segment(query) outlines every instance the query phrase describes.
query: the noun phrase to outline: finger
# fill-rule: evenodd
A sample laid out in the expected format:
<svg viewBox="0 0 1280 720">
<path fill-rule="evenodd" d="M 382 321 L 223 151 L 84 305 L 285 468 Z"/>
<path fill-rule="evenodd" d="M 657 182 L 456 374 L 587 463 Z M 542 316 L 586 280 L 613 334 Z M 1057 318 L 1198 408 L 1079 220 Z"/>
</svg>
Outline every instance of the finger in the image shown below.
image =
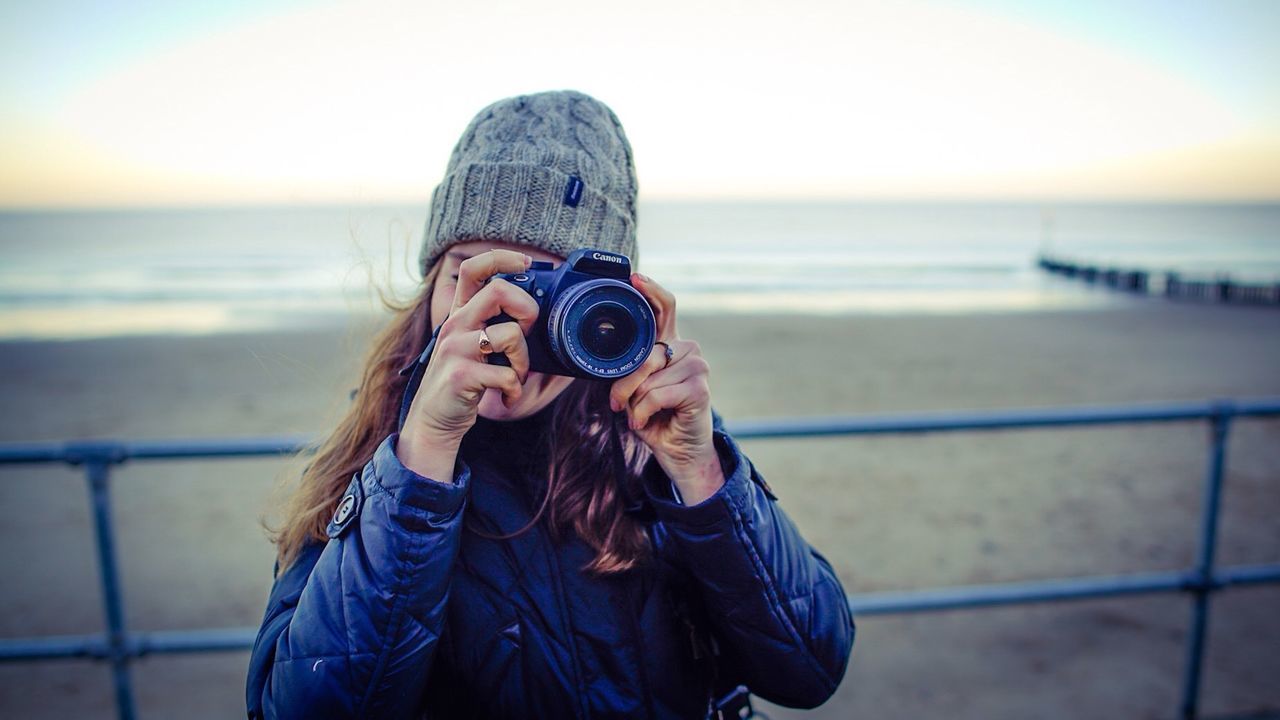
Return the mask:
<svg viewBox="0 0 1280 720">
<path fill-rule="evenodd" d="M 478 328 L 466 329 L 461 323 L 461 315 L 447 318 L 431 358 L 446 357 L 459 359 L 469 362 L 487 362 L 480 346 L 480 330 L 484 329 L 491 343 L 491 352 L 502 353 L 512 359 L 519 374 L 523 368 L 527 372 L 529 354 L 523 332 L 518 323 L 512 322 L 497 323 L 486 327 L 482 322 Z"/>
<path fill-rule="evenodd" d="M 489 339 L 494 353 L 500 353 L 504 355 L 522 383 L 527 380 L 530 361 L 526 340 L 522 330 L 516 322 L 505 322 L 488 326 L 484 331 Z M 476 346 L 479 353 L 479 331 L 476 331 Z"/>
<path fill-rule="evenodd" d="M 663 368 L 666 364 L 665 353 L 655 348 L 641 365 L 632 373 L 615 381 L 610 388 L 610 404 L 613 411 L 618 412 L 627 406 L 634 392 L 649 376 Z"/>
<path fill-rule="evenodd" d="M 458 278 L 451 313 L 466 305 L 480 290 L 493 275 L 500 273 L 520 272 L 529 268 L 533 259 L 524 253 L 503 249 L 493 249 L 466 259 L 459 266 Z"/>
<path fill-rule="evenodd" d="M 486 389 L 492 388 L 501 391 L 503 406 L 510 407 L 523 395 L 523 385 L 513 368 L 497 365 L 492 365 L 482 362 L 477 362 L 469 365 L 468 370 L 473 373 L 473 377 L 478 385 L 476 389 L 482 393 Z"/>
<path fill-rule="evenodd" d="M 679 338 L 676 329 L 676 300 L 672 293 L 648 276 L 638 273 L 633 273 L 631 278 L 632 284 L 645 298 L 654 310 L 658 334 L 657 339 L 667 341 Z"/>
<path fill-rule="evenodd" d="M 656 343 L 645 363 L 636 372 L 615 382 L 610 392 L 611 408 L 616 412 L 632 403 L 640 387 L 656 374 L 674 367 L 681 363 L 686 357 L 695 356 L 700 362 L 695 364 L 695 369 L 700 367 L 704 371 L 709 371 L 709 367 L 701 357 L 700 349 L 696 342 L 675 340 L 669 343 L 672 350 L 672 359 L 668 364 L 665 349 Z M 662 382 L 657 384 L 665 385 L 670 383 Z"/>
<path fill-rule="evenodd" d="M 686 356 L 683 362 L 673 362 L 670 366 L 651 375 L 633 392 L 628 402 L 632 407 L 637 405 L 648 393 L 658 388 L 678 384 L 694 376 L 708 374 L 709 367 L 704 359 L 699 356 Z"/>
<path fill-rule="evenodd" d="M 704 392 L 705 384 L 694 380 L 655 389 L 638 402 L 630 412 L 630 425 L 633 430 L 643 430 L 655 414 L 663 410 L 677 410 L 697 403 L 704 397 L 709 397 L 709 392 Z"/>
<path fill-rule="evenodd" d="M 451 314 L 445 323 L 464 331 L 477 330 L 485 325 L 486 321 L 504 313 L 512 318 L 520 327 L 523 334 L 527 334 L 531 329 L 539 314 L 538 302 L 525 291 L 502 279 L 495 279 L 478 292 L 462 307 Z"/>
</svg>

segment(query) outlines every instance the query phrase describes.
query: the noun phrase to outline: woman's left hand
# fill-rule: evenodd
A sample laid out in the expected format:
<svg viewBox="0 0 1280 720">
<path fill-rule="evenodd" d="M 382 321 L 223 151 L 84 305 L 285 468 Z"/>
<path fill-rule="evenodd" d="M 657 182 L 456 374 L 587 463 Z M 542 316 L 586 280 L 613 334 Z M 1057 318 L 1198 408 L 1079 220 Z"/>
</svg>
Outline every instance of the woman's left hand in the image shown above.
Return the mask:
<svg viewBox="0 0 1280 720">
<path fill-rule="evenodd" d="M 686 505 L 694 505 L 713 495 L 725 482 L 713 441 L 708 365 L 696 342 L 679 339 L 676 329 L 675 298 L 671 293 L 647 276 L 633 273 L 631 284 L 644 296 L 654 310 L 658 343 L 644 364 L 633 373 L 614 382 L 610 394 L 611 408 L 616 412 L 626 409 L 630 427 L 653 452 L 656 460 L 676 484 Z M 661 342 L 668 344 L 673 352 L 670 363 Z"/>
</svg>

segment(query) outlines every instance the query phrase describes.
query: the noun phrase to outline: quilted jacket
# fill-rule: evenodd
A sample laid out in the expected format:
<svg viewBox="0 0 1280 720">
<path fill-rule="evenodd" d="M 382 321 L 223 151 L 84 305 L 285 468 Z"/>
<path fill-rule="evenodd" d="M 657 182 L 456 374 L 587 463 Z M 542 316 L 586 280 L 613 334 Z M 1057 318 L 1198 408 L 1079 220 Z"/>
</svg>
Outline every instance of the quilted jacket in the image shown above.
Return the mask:
<svg viewBox="0 0 1280 720">
<path fill-rule="evenodd" d="M 712 695 L 741 682 L 755 695 L 789 707 L 815 707 L 830 698 L 844 675 L 855 633 L 841 584 L 826 559 L 807 544 L 716 415 L 715 443 L 727 481 L 713 496 L 695 506 L 685 506 L 655 461 L 644 469 L 645 495 L 629 509 L 647 525 L 653 560 L 620 575 L 600 577 L 582 571 L 594 553 L 578 538 L 553 541 L 542 524 L 509 541 L 483 538 L 523 528 L 537 506 L 541 441 L 553 406 L 515 423 L 479 420 L 463 441 L 452 483 L 425 478 L 405 468 L 394 453 L 398 435 L 388 436 L 351 484 L 328 528 L 328 541 L 308 545 L 296 561 L 277 574 L 248 668 L 247 701 L 249 718 L 704 718 Z"/>
</svg>

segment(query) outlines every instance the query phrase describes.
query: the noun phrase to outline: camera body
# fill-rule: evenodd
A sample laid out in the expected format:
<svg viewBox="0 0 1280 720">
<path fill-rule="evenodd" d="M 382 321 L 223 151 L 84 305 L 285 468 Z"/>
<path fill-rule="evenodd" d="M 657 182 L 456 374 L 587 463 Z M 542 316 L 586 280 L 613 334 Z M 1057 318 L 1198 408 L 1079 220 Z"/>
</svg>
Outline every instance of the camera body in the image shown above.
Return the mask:
<svg viewBox="0 0 1280 720">
<path fill-rule="evenodd" d="M 526 337 L 531 371 L 600 380 L 613 380 L 633 373 L 647 359 L 657 338 L 654 313 L 647 301 L 630 283 L 631 265 L 628 256 L 601 250 L 583 249 L 573 252 L 558 268 L 548 262 L 536 261 L 524 272 L 495 275 L 521 289 L 537 301 L 540 314 Z M 506 356 L 495 352 L 486 358 L 490 364 L 510 365 Z M 487 325 L 510 321 L 511 317 L 504 313 L 487 321 Z"/>
</svg>

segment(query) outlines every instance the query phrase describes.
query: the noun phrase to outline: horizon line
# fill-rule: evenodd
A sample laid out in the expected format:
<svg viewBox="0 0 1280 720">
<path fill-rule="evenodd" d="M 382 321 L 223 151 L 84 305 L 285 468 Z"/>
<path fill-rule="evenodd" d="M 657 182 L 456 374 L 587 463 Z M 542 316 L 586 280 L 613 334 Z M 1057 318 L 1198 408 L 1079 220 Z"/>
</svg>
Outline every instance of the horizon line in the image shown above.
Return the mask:
<svg viewBox="0 0 1280 720">
<path fill-rule="evenodd" d="M 1280 204 L 1280 195 L 1227 197 L 1213 196 L 1036 196 L 964 196 L 899 195 L 889 196 L 867 195 L 832 196 L 754 195 L 729 196 L 721 195 L 660 195 L 653 197 L 639 197 L 638 204 L 667 204 L 738 205 L 752 203 L 775 205 L 1004 205 L 1061 206 L 1080 205 L 1217 205 L 1256 206 Z M 387 198 L 377 200 L 303 199 L 291 201 L 271 200 L 94 204 L 58 203 L 14 204 L 0 203 L 0 213 L 171 211 L 328 208 L 339 207 L 397 207 L 420 206 L 426 210 L 430 199 Z"/>
</svg>

